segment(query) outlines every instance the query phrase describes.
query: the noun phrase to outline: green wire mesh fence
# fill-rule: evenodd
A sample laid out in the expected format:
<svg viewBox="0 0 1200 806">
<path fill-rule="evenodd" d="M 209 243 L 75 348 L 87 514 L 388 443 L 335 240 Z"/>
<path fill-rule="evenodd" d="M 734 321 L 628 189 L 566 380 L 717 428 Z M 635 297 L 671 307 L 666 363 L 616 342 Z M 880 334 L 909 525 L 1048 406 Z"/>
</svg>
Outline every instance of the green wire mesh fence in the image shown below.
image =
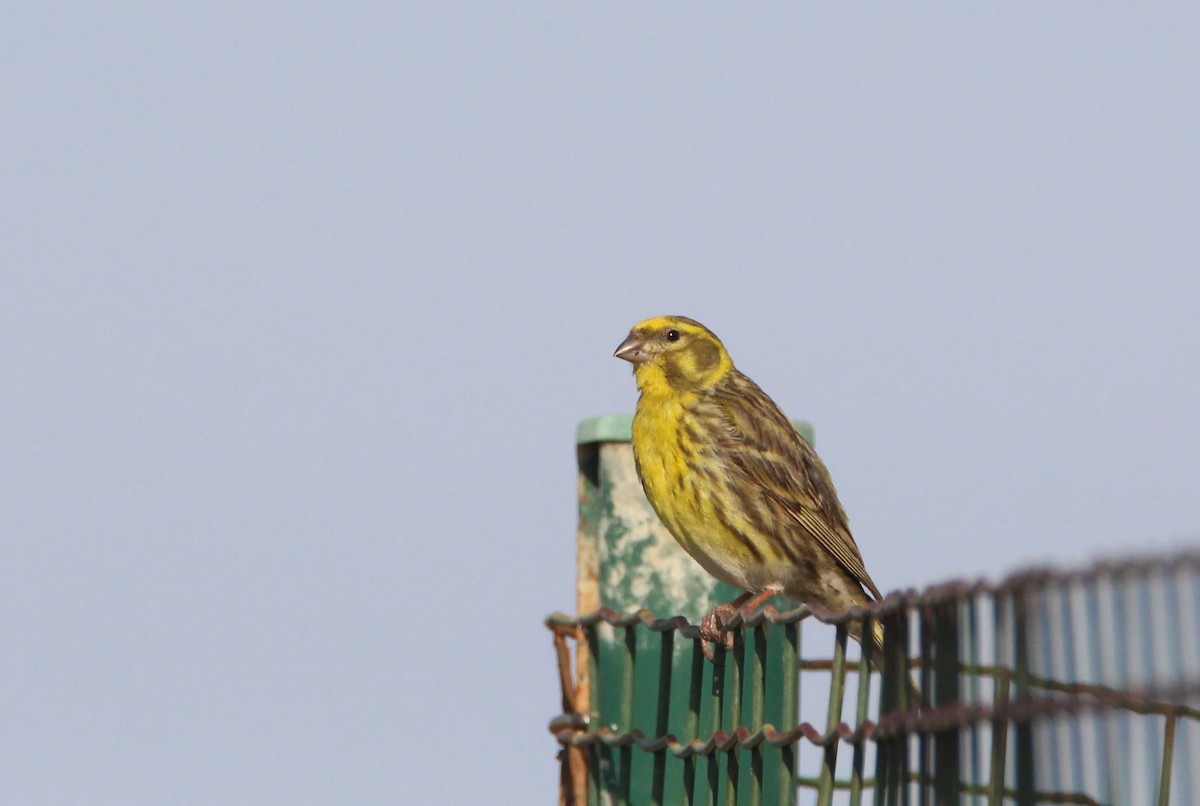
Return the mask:
<svg viewBox="0 0 1200 806">
<path fill-rule="evenodd" d="M 588 803 L 794 803 L 799 789 L 817 803 L 948 803 L 1195 804 L 1200 796 L 1200 553 L 1098 565 L 1080 573 L 1025 573 L 999 584 L 956 584 L 890 597 L 879 606 L 834 617 L 803 607 L 781 612 L 768 607 L 743 619 L 734 648 L 709 663 L 700 651 L 695 627 L 681 618 L 655 619 L 644 611 L 624 616 L 605 609 L 576 619 L 558 614 L 547 620 L 556 640 L 568 701 L 576 694 L 568 638 L 588 646 L 586 677 L 592 685 L 587 711 L 569 707 L 551 723 L 569 769 L 571 751 L 584 756 L 585 789 L 573 789 Z M 794 707 L 809 672 L 822 674 L 827 706 L 818 727 L 795 719 Z M 885 646 L 847 652 L 844 623 L 851 618 L 883 619 Z M 831 624 L 823 658 L 809 658 L 802 652 L 799 625 L 808 618 Z M 673 676 L 673 658 L 681 646 L 691 673 Z M 924 703 L 908 700 L 908 671 L 917 678 Z M 606 686 L 606 672 L 619 678 L 616 686 Z"/>
<path fill-rule="evenodd" d="M 980 803 L 1200 804 L 1200 552 L 1101 564 L 1080 572 L 1023 572 L 1000 583 L 955 583 L 892 595 L 878 605 L 837 615 L 789 605 L 741 613 L 734 625 L 735 645 L 706 660 L 694 624 L 710 605 L 733 596 L 704 579 L 680 578 L 672 546 L 640 495 L 623 431 L 590 423 L 580 439 L 579 617 L 555 614 L 546 620 L 554 636 L 563 693 L 563 712 L 550 723 L 562 750 L 561 803 L 602 804 Z M 883 646 L 846 642 L 846 623 L 879 620 L 884 626 Z"/>
</svg>

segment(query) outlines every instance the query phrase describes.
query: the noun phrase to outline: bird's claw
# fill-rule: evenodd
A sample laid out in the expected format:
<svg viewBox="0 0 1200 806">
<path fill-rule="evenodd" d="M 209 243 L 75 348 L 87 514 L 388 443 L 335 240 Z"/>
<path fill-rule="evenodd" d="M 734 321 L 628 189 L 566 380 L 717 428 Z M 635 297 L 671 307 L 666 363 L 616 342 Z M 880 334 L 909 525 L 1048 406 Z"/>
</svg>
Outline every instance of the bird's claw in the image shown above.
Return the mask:
<svg viewBox="0 0 1200 806">
<path fill-rule="evenodd" d="M 726 603 L 717 606 L 703 618 L 698 628 L 701 639 L 703 652 L 708 661 L 715 661 L 715 652 L 714 645 L 719 645 L 728 651 L 734 647 L 734 634 L 725 626 L 738 612 L 738 607 L 731 603 Z"/>
</svg>

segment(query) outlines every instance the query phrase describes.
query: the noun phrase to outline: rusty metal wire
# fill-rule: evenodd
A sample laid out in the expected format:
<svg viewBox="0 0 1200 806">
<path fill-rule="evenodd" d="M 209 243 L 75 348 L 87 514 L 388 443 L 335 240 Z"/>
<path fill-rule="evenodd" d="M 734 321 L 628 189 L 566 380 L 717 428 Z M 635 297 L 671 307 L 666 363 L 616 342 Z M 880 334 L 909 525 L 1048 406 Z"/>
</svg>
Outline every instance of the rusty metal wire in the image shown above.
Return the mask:
<svg viewBox="0 0 1200 806">
<path fill-rule="evenodd" d="M 843 624 L 869 617 L 879 618 L 920 608 L 959 601 L 969 596 L 983 594 L 993 595 L 1018 593 L 1036 586 L 1088 583 L 1103 579 L 1200 570 L 1200 551 L 1189 550 L 1165 555 L 1100 561 L 1085 568 L 1064 570 L 1049 566 L 1034 567 L 1015 572 L 997 583 L 984 579 L 951 581 L 931 586 L 921 591 L 910 589 L 889 593 L 882 601 L 836 613 L 808 605 L 781 612 L 769 605 L 757 611 L 740 611 L 728 626 L 756 626 L 764 621 L 777 624 L 795 623 L 811 617 L 830 625 Z M 562 627 L 593 626 L 602 621 L 618 628 L 640 624 L 656 632 L 674 629 L 689 638 L 698 638 L 698 628 L 681 617 L 657 618 L 644 609 L 621 615 L 605 607 L 591 613 L 572 617 L 557 611 L 546 618 L 545 623 L 550 630 Z"/>
<path fill-rule="evenodd" d="M 1101 562 L 1087 568 L 1065 571 L 1045 567 L 1017 572 L 998 582 L 959 580 L 925 589 L 894 592 L 878 603 L 837 614 L 806 606 L 780 611 L 772 607 L 738 612 L 729 625 L 740 636 L 773 624 L 793 630 L 807 618 L 837 627 L 839 647 L 832 659 L 794 657 L 796 670 L 823 670 L 832 673 L 830 719 L 823 730 L 807 721 L 782 729 L 767 722 L 734 723 L 704 735 L 647 732 L 629 725 L 593 725 L 573 691 L 567 640 L 594 641 L 597 628 L 616 630 L 627 643 L 638 629 L 700 643 L 698 627 L 681 617 L 659 618 L 645 610 L 622 614 L 603 608 L 581 616 L 550 615 L 545 624 L 554 634 L 564 689 L 564 713 L 550 721 L 550 730 L 562 747 L 578 752 L 633 749 L 691 762 L 746 751 L 807 746 L 824 752 L 826 760 L 818 777 L 795 775 L 798 786 L 818 789 L 820 803 L 829 803 L 833 790 L 848 791 L 851 803 L 860 803 L 863 789 L 878 786 L 895 795 L 898 786 L 934 787 L 939 801 L 951 793 L 995 804 L 1004 798 L 1047 803 L 1102 803 L 1131 791 L 1128 771 L 1107 772 L 1100 800 L 1081 783 L 1100 774 L 1072 756 L 1102 740 L 1109 758 L 1135 735 L 1160 732 L 1160 768 L 1153 769 L 1160 804 L 1169 802 L 1180 720 L 1200 725 L 1200 640 L 1187 629 L 1200 626 L 1200 594 L 1200 550 L 1167 555 Z M 901 658 L 900 675 L 917 670 L 929 699 L 907 705 L 904 697 L 880 700 L 875 718 L 867 715 L 871 676 L 877 674 L 879 654 L 864 655 L 857 663 L 844 657 L 846 624 L 863 620 L 889 623 L 881 655 Z M 860 676 L 858 715 L 853 725 L 839 719 L 845 674 Z M 835 776 L 839 744 L 854 748 L 854 770 L 849 780 Z M 863 746 L 869 742 L 880 748 L 876 778 L 863 775 Z M 1108 722 L 1110 713 L 1158 718 L 1153 727 Z M 909 769 L 907 743 L 917 740 L 919 769 Z M 1040 755 L 1048 749 L 1050 762 L 1032 761 L 1035 744 Z M 1095 724 L 1105 734 L 1099 739 L 1082 735 Z M 914 621 L 920 649 L 907 644 Z M 1184 766 L 1183 790 L 1190 791 L 1192 773 Z M 1101 722 L 1079 723 L 1086 713 Z M 635 657 L 629 644 L 628 672 Z M 1086 666 L 1093 678 L 1080 679 Z"/>
<path fill-rule="evenodd" d="M 753 732 L 741 725 L 731 733 L 717 731 L 707 741 L 695 740 L 683 742 L 671 734 L 649 737 L 639 730 L 616 733 L 603 726 L 589 731 L 587 719 L 575 713 L 562 714 L 550 720 L 549 729 L 562 745 L 591 746 L 601 742 L 609 747 L 635 746 L 650 753 L 665 749 L 678 758 L 708 755 L 717 751 L 725 752 L 739 747 L 752 748 L 764 743 L 778 747 L 806 740 L 815 747 L 826 747 L 839 741 L 850 744 L 866 740 L 881 740 L 917 734 L 930 734 L 983 721 L 1022 721 L 1104 708 L 1121 708 L 1135 713 L 1182 717 L 1200 720 L 1200 709 L 1184 703 L 1200 696 L 1200 683 L 1152 695 L 1142 692 L 1122 692 L 1099 686 L 1057 683 L 1042 680 L 1040 684 L 1077 694 L 1070 698 L 1043 698 L 1015 701 L 1001 707 L 959 705 L 942 708 L 928 708 L 886 715 L 877 722 L 868 719 L 854 728 L 842 721 L 833 730 L 822 732 L 806 721 L 792 730 L 778 731 L 768 723 Z"/>
</svg>

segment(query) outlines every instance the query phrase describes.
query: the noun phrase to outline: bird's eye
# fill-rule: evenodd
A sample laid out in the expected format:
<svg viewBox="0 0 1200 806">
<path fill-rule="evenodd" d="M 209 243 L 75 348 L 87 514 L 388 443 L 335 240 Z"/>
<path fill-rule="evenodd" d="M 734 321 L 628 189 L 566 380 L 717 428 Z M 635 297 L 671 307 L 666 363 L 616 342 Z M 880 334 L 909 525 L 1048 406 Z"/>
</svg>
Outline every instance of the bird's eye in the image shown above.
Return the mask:
<svg viewBox="0 0 1200 806">
<path fill-rule="evenodd" d="M 667 331 L 666 335 L 666 339 L 670 342 L 675 342 L 679 340 L 681 334 L 678 330 L 672 329 Z"/>
</svg>

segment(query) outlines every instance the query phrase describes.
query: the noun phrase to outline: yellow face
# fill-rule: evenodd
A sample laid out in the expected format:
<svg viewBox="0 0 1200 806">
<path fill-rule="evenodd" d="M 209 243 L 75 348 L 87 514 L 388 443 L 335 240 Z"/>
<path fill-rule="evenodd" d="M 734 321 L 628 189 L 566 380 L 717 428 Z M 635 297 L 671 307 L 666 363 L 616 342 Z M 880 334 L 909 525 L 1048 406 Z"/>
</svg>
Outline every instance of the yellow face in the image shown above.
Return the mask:
<svg viewBox="0 0 1200 806">
<path fill-rule="evenodd" d="M 720 340 L 704 326 L 689 318 L 677 316 L 660 316 L 637 323 L 613 355 L 633 363 L 639 387 L 645 392 L 671 389 L 677 391 L 697 390 L 716 384 L 732 367 L 732 362 Z"/>
</svg>

